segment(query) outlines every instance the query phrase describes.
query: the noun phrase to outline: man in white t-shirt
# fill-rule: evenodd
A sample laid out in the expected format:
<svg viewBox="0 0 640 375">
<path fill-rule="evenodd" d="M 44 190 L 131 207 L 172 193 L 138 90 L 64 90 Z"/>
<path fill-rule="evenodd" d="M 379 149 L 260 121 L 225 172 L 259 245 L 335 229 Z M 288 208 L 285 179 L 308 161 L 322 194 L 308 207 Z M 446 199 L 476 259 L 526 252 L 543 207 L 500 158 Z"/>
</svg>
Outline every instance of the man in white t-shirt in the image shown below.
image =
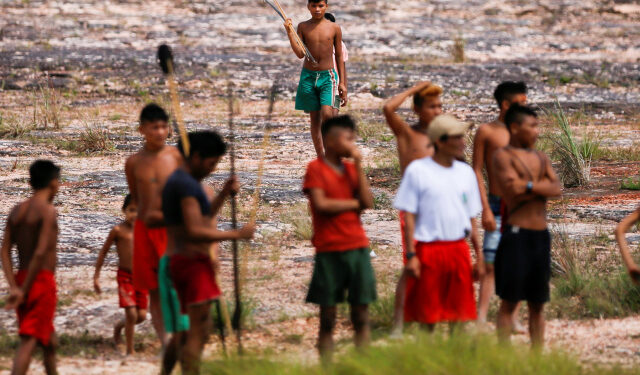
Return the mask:
<svg viewBox="0 0 640 375">
<path fill-rule="evenodd" d="M 404 233 L 408 259 L 405 270 L 409 276 L 406 289 L 405 322 L 419 322 L 431 331 L 435 323 L 442 322 L 454 323 L 475 320 L 477 316 L 473 281 L 484 274 L 484 263 L 475 222 L 475 218 L 482 210 L 477 180 L 472 167 L 457 160 L 463 158 L 465 149 L 465 135 L 471 124 L 461 122 L 449 115 L 440 115 L 431 122 L 426 134 L 436 147 L 435 155 L 413 161 L 407 168 L 393 206 L 404 212 L 406 223 Z M 469 246 L 465 240 L 469 235 L 476 254 L 477 264 L 472 268 Z"/>
</svg>

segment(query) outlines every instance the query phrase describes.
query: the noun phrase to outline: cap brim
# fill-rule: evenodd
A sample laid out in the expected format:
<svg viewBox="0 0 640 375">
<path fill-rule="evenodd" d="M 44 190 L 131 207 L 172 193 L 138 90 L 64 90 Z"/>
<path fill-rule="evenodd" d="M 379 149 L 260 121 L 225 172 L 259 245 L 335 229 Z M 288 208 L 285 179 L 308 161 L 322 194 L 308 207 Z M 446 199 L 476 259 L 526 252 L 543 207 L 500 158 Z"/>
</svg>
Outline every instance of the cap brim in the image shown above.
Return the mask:
<svg viewBox="0 0 640 375">
<path fill-rule="evenodd" d="M 472 123 L 468 122 L 458 122 L 452 130 L 446 133 L 450 136 L 454 136 L 463 135 L 472 127 Z"/>
</svg>

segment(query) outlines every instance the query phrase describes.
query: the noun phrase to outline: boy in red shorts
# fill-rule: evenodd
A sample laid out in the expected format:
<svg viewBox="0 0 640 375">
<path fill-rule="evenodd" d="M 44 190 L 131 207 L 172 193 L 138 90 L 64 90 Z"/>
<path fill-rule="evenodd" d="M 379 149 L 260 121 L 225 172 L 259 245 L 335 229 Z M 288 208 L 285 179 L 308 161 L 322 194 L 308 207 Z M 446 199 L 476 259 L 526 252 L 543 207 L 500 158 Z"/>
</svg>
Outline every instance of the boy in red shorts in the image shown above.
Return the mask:
<svg viewBox="0 0 640 375">
<path fill-rule="evenodd" d="M 394 207 L 404 212 L 406 223 L 404 233 L 407 249 L 406 256 L 407 260 L 406 269 L 410 275 L 406 285 L 405 322 L 418 322 L 431 331 L 438 322 L 458 323 L 477 319 L 473 283 L 473 276 L 481 276 L 484 272 L 483 256 L 480 250 L 474 218 L 482 209 L 477 181 L 471 166 L 457 160 L 464 156 L 465 146 L 465 134 L 471 126 L 448 115 L 440 115 L 431 122 L 427 130 L 428 138 L 434 142 L 435 156 L 415 160 L 407 167 L 394 203 Z M 472 268 L 470 253 L 466 240 L 469 234 L 477 257 L 476 269 Z"/>
<path fill-rule="evenodd" d="M 10 309 L 16 308 L 18 317 L 20 341 L 14 358 L 12 374 L 19 375 L 27 373 L 33 352 L 37 345 L 42 346 L 44 366 L 47 374 L 56 374 L 55 338 L 53 322 L 57 300 L 55 278 L 54 274 L 57 262 L 56 249 L 58 231 L 57 214 L 52 202 L 59 189 L 60 168 L 50 161 L 39 160 L 30 165 L 30 184 L 34 190 L 31 197 L 13 208 L 8 217 L 0 254 L 4 273 L 10 288 L 10 293 L 5 308 Z M 13 245 L 17 246 L 18 272 L 14 275 L 11 253 Z"/>
<path fill-rule="evenodd" d="M 325 156 L 309 163 L 304 179 L 303 190 L 309 199 L 314 232 L 312 242 L 316 250 L 314 270 L 306 301 L 320 305 L 320 325 L 318 347 L 321 357 L 325 363 L 330 362 L 333 350 L 333 330 L 336 318 L 336 305 L 345 301 L 345 295 L 348 290 L 348 301 L 351 308 L 351 318 L 355 333 L 355 346 L 365 346 L 370 339 L 368 305 L 377 299 L 374 274 L 369 255 L 369 242 L 359 217 L 362 211 L 373 207 L 373 198 L 368 181 L 362 169 L 362 156 L 355 143 L 355 124 L 349 116 L 337 116 L 324 122 L 321 129 L 325 148 Z M 347 162 L 344 158 L 352 158 L 354 162 Z"/>
<path fill-rule="evenodd" d="M 137 218 L 134 225 L 133 261 L 132 265 L 134 287 L 138 290 L 145 290 L 149 292 L 152 324 L 164 348 L 166 342 L 158 286 L 158 275 L 159 261 L 165 251 L 167 243 L 167 237 L 161 207 L 161 198 L 162 190 L 166 181 L 173 171 L 181 165 L 182 158 L 178 150 L 174 147 L 166 145 L 166 140 L 169 134 L 168 116 L 162 108 L 155 104 L 149 104 L 143 108 L 140 117 L 139 131 L 144 137 L 145 142 L 141 150 L 127 159 L 125 166 L 125 171 L 132 200 L 138 207 Z"/>
<path fill-rule="evenodd" d="M 133 284 L 132 270 L 133 226 L 137 216 L 137 206 L 131 202 L 131 197 L 129 193 L 125 198 L 122 210 L 125 215 L 125 220 L 112 228 L 97 258 L 94 276 L 94 288 L 97 294 L 101 293 L 99 281 L 100 272 L 107 254 L 115 242 L 118 255 L 118 266 L 117 277 L 119 300 L 120 307 L 125 309 L 125 318 L 116 324 L 114 328 L 114 341 L 119 344 L 123 327 L 125 329 L 126 347 L 127 356 L 134 353 L 133 339 L 134 335 L 134 326 L 144 321 L 146 316 L 148 294 L 146 291 L 136 290 Z"/>
<path fill-rule="evenodd" d="M 210 303 L 218 298 L 221 292 L 215 280 L 216 265 L 212 260 L 209 252 L 212 243 L 227 240 L 252 238 L 256 227 L 252 223 L 239 230 L 227 231 L 220 231 L 212 225 L 212 219 L 217 213 L 226 198 L 239 188 L 235 179 L 228 180 L 220 195 L 210 202 L 202 186 L 202 180 L 211 174 L 226 151 L 226 145 L 217 133 L 210 131 L 189 133 L 190 153 L 183 167 L 176 170 L 169 178 L 163 191 L 162 200 L 162 207 L 168 230 L 169 241 L 167 250 L 171 255 L 169 268 L 172 282 L 177 292 L 182 313 L 189 315 L 189 328 L 186 335 L 186 341 L 179 354 L 183 374 L 195 374 L 199 373 L 201 355 L 208 337 L 211 324 Z"/>
</svg>

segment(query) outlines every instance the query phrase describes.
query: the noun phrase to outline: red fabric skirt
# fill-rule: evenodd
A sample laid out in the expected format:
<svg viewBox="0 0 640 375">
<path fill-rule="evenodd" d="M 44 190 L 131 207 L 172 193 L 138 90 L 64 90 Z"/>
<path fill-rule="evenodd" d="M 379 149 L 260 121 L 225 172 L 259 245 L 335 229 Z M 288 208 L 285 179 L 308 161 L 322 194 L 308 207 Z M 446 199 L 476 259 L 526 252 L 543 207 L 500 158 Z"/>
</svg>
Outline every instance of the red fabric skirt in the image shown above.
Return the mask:
<svg viewBox="0 0 640 375">
<path fill-rule="evenodd" d="M 421 271 L 420 278 L 409 277 L 407 281 L 404 317 L 406 322 L 418 322 L 428 324 L 432 324 L 440 322 L 458 322 L 474 320 L 477 318 L 476 305 L 474 292 L 470 250 L 465 240 L 463 239 L 458 241 L 448 242 L 434 242 L 428 243 L 418 242 L 416 246 L 416 254 L 421 264 Z"/>
<path fill-rule="evenodd" d="M 159 259 L 163 256 L 166 249 L 168 240 L 166 227 L 148 228 L 142 220 L 137 220 L 134 224 L 133 253 L 133 284 L 136 289 L 145 291 L 158 289 L 158 275 Z"/>
<path fill-rule="evenodd" d="M 170 260 L 170 271 L 172 280 L 180 301 L 181 312 L 186 315 L 188 306 L 208 302 L 217 299 L 221 293 L 220 289 L 215 280 L 215 274 L 209 256 L 205 255 L 199 255 L 191 257 L 178 254 L 173 254 Z"/>
<path fill-rule="evenodd" d="M 54 330 L 53 320 L 57 303 L 56 281 L 53 272 L 46 270 L 41 270 L 36 276 L 31 288 L 25 298 L 24 302 L 18 306 L 17 311 L 19 327 L 19 335 L 23 335 L 35 337 L 43 346 L 48 346 Z M 27 275 L 27 270 L 20 270 L 16 275 L 16 280 L 19 286 L 23 284 Z"/>
</svg>

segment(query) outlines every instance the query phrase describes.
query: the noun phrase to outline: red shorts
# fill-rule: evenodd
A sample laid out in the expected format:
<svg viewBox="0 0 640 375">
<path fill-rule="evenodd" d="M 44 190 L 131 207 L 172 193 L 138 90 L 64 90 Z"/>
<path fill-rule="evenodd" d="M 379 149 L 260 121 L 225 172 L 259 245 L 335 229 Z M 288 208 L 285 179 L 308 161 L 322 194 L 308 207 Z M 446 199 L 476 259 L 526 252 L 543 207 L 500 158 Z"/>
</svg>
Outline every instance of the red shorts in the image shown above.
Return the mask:
<svg viewBox="0 0 640 375">
<path fill-rule="evenodd" d="M 206 255 L 199 255 L 192 257 L 177 254 L 173 254 L 170 260 L 170 269 L 171 277 L 179 299 L 182 314 L 186 314 L 188 306 L 208 302 L 217 299 L 221 293 L 220 289 L 215 280 L 215 274 L 211 262 L 210 257 Z"/>
<path fill-rule="evenodd" d="M 401 239 L 403 255 L 403 261 L 405 265 L 407 261 L 406 256 L 407 247 L 406 245 L 405 228 L 406 224 L 405 217 L 406 215 L 404 211 L 399 211 L 398 213 L 399 217 L 401 233 Z M 417 244 L 417 241 L 414 240 L 414 244 Z"/>
<path fill-rule="evenodd" d="M 148 228 L 142 220 L 136 220 L 134 227 L 133 266 L 133 285 L 138 290 L 154 290 L 158 288 L 158 268 L 159 260 L 165 252 L 167 245 L 167 233 L 165 227 L 153 228 Z"/>
<path fill-rule="evenodd" d="M 147 309 L 148 303 L 148 292 L 135 289 L 133 285 L 133 278 L 132 273 L 122 269 L 118 269 L 117 273 L 117 277 L 119 301 L 119 306 L 123 308 L 130 307 L 136 307 L 140 309 Z"/>
<path fill-rule="evenodd" d="M 17 309 L 19 328 L 19 335 L 23 335 L 35 337 L 43 346 L 48 346 L 54 330 L 53 320 L 57 303 L 56 281 L 53 272 L 46 270 L 41 270 L 36 276 L 31 288 L 23 303 Z M 16 281 L 20 287 L 25 280 L 27 275 L 27 270 L 20 270 L 16 275 Z"/>
<path fill-rule="evenodd" d="M 404 318 L 406 322 L 416 321 L 421 323 L 432 324 L 445 321 L 450 322 L 457 322 L 474 320 L 477 318 L 469 244 L 463 239 L 458 241 L 444 242 L 418 243 L 416 247 L 416 254 L 421 264 L 421 271 L 420 278 L 407 277 L 406 298 L 404 313 Z"/>
</svg>

